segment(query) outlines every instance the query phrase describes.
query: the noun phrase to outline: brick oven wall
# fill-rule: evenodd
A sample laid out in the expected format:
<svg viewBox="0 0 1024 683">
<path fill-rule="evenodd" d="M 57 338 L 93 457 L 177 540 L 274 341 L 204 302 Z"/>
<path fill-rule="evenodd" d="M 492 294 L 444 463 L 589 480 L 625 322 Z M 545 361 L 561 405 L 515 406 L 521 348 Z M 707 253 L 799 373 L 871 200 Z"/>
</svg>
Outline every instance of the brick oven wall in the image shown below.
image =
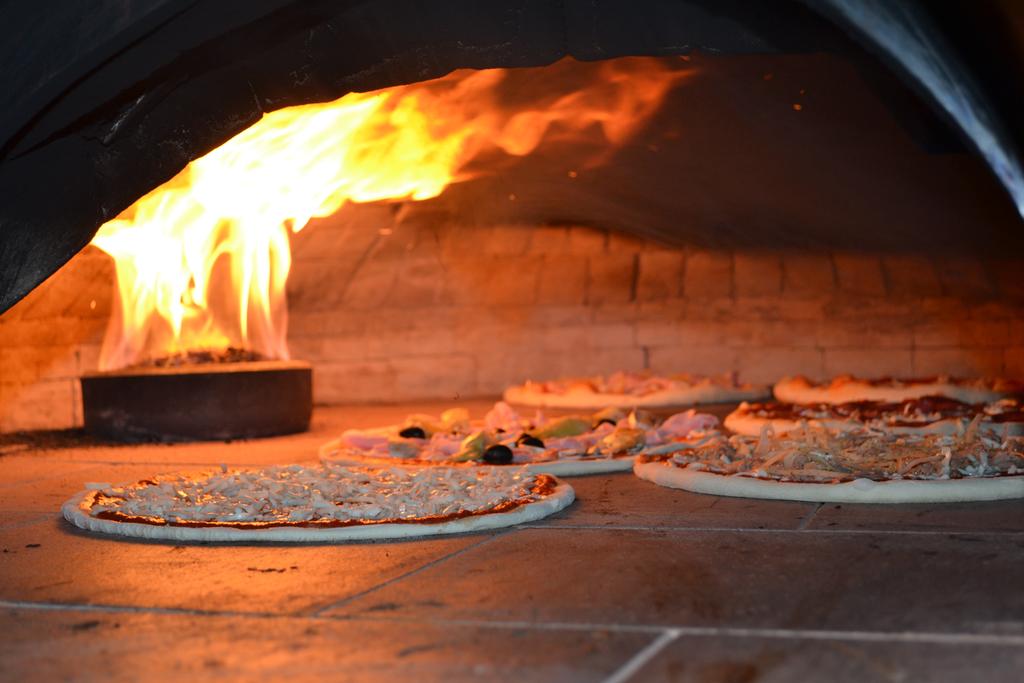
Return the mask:
<svg viewBox="0 0 1024 683">
<path fill-rule="evenodd" d="M 96 369 L 102 337 L 110 311 L 114 282 L 114 268 L 111 258 L 94 247 L 87 247 L 41 285 L 0 317 L 0 432 L 30 429 L 65 428 L 82 424 L 80 391 L 77 379 L 82 372 Z"/>
<path fill-rule="evenodd" d="M 408 213 L 395 207 L 361 205 L 313 223 L 293 239 L 294 262 L 289 284 L 289 338 L 293 356 L 313 362 L 317 403 L 369 402 L 498 394 L 507 384 L 531 378 L 648 368 L 656 371 L 737 372 L 745 380 L 769 382 L 789 372 L 824 377 L 845 372 L 868 375 L 989 374 L 1024 375 L 1024 259 L 792 251 L 778 252 L 668 248 L 650 241 L 583 227 L 459 226 L 442 214 Z M 76 426 L 82 422 L 77 376 L 95 367 L 111 303 L 114 270 L 108 256 L 89 247 L 0 319 L 0 431 Z"/>
</svg>

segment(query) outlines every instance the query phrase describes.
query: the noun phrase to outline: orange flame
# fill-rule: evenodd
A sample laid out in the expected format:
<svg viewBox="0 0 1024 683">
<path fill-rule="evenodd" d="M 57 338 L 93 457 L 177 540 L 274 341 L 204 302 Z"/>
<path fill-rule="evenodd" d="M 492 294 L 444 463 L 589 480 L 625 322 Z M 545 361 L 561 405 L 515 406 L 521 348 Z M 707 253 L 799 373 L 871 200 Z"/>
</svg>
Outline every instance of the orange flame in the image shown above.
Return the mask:
<svg viewBox="0 0 1024 683">
<path fill-rule="evenodd" d="M 172 180 L 148 194 L 99 229 L 92 243 L 115 258 L 119 306 L 105 335 L 99 368 L 115 369 L 169 354 L 202 349 L 249 348 L 268 358 L 287 358 L 285 284 L 291 263 L 288 230 L 300 231 L 311 218 L 330 215 L 348 201 L 422 200 L 438 196 L 449 184 L 470 177 L 463 167 L 480 153 L 498 149 L 510 155 L 528 155 L 550 133 L 571 135 L 597 124 L 611 144 L 622 143 L 659 105 L 668 89 L 685 74 L 656 59 L 632 58 L 605 62 L 589 69 L 592 79 L 566 94 L 552 92 L 525 105 L 502 102 L 500 87 L 510 73 L 506 70 L 458 71 L 434 81 L 365 93 L 353 93 L 329 103 L 292 107 L 265 115 L 259 122 L 188 166 Z M 545 76 L 581 66 L 568 59 L 543 70 Z"/>
</svg>

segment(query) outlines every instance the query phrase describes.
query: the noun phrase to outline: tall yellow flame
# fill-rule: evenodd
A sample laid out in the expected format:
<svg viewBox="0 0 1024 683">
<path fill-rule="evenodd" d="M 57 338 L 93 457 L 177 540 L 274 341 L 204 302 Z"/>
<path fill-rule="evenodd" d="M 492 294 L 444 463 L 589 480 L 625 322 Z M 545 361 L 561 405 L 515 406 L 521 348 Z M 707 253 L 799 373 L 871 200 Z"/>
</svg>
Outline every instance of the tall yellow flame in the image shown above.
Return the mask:
<svg viewBox="0 0 1024 683">
<path fill-rule="evenodd" d="M 507 78 L 506 70 L 458 71 L 434 81 L 345 96 L 333 102 L 288 108 L 265 115 L 259 122 L 185 168 L 177 177 L 146 195 L 98 231 L 92 243 L 115 258 L 119 304 L 104 339 L 100 369 L 114 369 L 174 353 L 204 349 L 249 348 L 269 358 L 287 358 L 285 285 L 291 262 L 288 230 L 299 231 L 313 218 L 332 214 L 348 201 L 423 200 L 439 195 L 449 184 L 469 177 L 462 168 L 481 152 L 497 148 L 511 155 L 528 155 L 550 131 L 571 134 L 598 124 L 611 144 L 620 143 L 657 108 L 667 91 L 683 74 L 654 59 L 634 58 L 605 62 L 591 69 L 592 79 L 568 93 L 550 93 L 525 105 L 501 103 L 499 85 Z M 565 59 L 547 70 L 570 68 L 573 63 Z"/>
</svg>

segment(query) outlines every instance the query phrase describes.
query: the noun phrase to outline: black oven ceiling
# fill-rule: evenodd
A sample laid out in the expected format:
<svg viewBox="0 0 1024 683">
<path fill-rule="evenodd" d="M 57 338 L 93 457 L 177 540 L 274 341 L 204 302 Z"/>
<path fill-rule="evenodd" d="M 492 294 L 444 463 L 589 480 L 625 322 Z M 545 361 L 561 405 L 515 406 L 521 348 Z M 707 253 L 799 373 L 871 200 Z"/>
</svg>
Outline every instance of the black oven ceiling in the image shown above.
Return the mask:
<svg viewBox="0 0 1024 683">
<path fill-rule="evenodd" d="M 451 0 L 429 3 L 412 0 L 220 0 L 109 0 L 91 3 L 56 0 L 44 6 L 10 2 L 0 6 L 0 23 L 7 35 L 0 47 L 4 65 L 0 125 L 0 312 L 7 309 L 87 244 L 98 227 L 195 159 L 258 120 L 264 112 L 294 104 L 335 99 L 345 93 L 434 78 L 455 69 L 546 65 L 565 56 L 591 60 L 630 55 L 746 55 L 834 54 L 850 60 L 892 110 L 894 116 L 924 152 L 954 152 L 960 143 L 943 121 L 950 119 L 1004 183 L 1019 170 L 1020 131 L 1010 126 L 1024 62 L 1012 22 L 1004 20 L 1012 2 L 981 2 L 943 12 L 909 0 L 766 2 L 754 0 Z M 936 86 L 913 57 L 931 50 L 940 74 L 952 78 L 969 114 L 979 114 L 999 157 L 984 148 L 975 129 L 934 95 Z M 1005 197 L 987 193 L 982 203 L 1000 205 L 984 217 L 1000 230 L 1018 219 Z M 940 114 L 926 111 L 908 90 L 896 85 L 892 72 L 913 85 Z"/>
</svg>

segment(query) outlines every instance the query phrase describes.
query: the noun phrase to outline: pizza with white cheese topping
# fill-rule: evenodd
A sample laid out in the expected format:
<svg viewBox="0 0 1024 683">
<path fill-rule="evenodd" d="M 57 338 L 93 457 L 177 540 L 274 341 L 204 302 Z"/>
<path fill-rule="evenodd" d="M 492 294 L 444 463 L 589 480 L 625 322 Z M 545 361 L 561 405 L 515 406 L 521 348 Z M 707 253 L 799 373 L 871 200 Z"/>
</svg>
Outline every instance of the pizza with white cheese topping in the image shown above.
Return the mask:
<svg viewBox="0 0 1024 683">
<path fill-rule="evenodd" d="M 663 456 L 649 456 L 638 459 L 634 471 L 640 477 L 668 487 L 716 495 L 823 502 L 898 503 L 988 500 L 1024 497 L 1024 439 L 1014 437 L 999 438 L 978 428 L 979 417 L 961 435 L 895 434 L 863 430 L 836 434 L 826 429 L 807 428 L 776 437 L 768 426 L 760 437 L 742 436 L 720 437 L 699 446 Z"/>
<path fill-rule="evenodd" d="M 528 381 L 523 384 L 510 387 L 504 392 L 504 399 L 512 404 L 536 407 L 594 410 L 609 407 L 632 408 L 665 408 L 703 404 L 763 399 L 770 396 L 770 387 L 740 382 L 735 374 L 712 377 L 684 374 L 662 376 L 646 372 L 617 372 L 607 376 L 568 378 L 546 381 Z"/>
<path fill-rule="evenodd" d="M 710 435 L 718 424 L 716 417 L 691 410 L 662 419 L 641 411 L 609 408 L 590 414 L 569 415 L 549 418 L 539 411 L 532 417 L 524 417 L 504 402 L 497 402 L 482 420 L 472 421 L 465 409 L 452 409 L 439 416 L 411 415 L 403 423 L 372 429 L 350 429 L 320 448 L 321 461 L 333 464 L 383 466 L 398 464 L 414 466 L 442 466 L 464 463 L 499 466 L 526 466 L 529 470 L 565 476 L 629 470 L 636 454 L 664 447 L 675 449 L 681 444 L 696 443 Z"/>
<path fill-rule="evenodd" d="M 574 500 L 573 488 L 550 475 L 533 473 L 521 468 L 477 467 L 411 468 L 351 468 L 328 466 L 282 466 L 159 476 L 125 485 L 93 484 L 63 505 L 63 516 L 74 525 L 88 530 L 131 537 L 180 541 L 262 541 L 331 542 L 426 536 L 500 528 L 543 518 L 568 506 Z"/>
</svg>

